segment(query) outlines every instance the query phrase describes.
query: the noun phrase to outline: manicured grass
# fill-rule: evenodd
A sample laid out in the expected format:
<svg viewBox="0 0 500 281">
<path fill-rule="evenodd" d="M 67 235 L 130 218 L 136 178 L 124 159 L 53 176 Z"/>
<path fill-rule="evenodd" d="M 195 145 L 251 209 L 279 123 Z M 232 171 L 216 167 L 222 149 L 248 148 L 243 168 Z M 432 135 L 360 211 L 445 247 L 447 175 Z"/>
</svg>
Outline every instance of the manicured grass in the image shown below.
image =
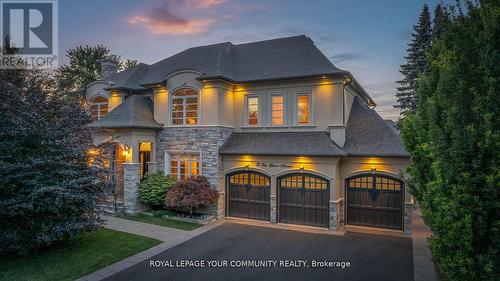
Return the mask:
<svg viewBox="0 0 500 281">
<path fill-rule="evenodd" d="M 0 259 L 0 281 L 6 281 L 23 280 L 44 281 L 73 280 L 95 271 L 106 266 L 161 243 L 158 240 L 131 234 L 105 229 L 101 229 L 93 232 L 86 233 L 76 240 L 68 244 L 52 247 L 41 252 L 20 258 L 4 257 Z"/>
<path fill-rule="evenodd" d="M 183 222 L 155 216 L 150 216 L 143 214 L 139 214 L 135 215 L 126 215 L 120 216 L 121 218 L 152 224 L 167 227 L 190 231 L 199 227 L 203 225 L 194 223 L 187 222 Z"/>
</svg>

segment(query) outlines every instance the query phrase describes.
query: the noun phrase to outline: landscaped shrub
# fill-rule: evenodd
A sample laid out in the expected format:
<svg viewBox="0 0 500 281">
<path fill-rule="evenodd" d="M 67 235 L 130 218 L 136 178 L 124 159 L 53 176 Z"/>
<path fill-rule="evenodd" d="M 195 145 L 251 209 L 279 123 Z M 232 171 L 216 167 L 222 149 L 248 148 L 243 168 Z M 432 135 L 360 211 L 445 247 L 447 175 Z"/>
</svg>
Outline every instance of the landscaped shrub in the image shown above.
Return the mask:
<svg viewBox="0 0 500 281">
<path fill-rule="evenodd" d="M 207 179 L 203 176 L 192 176 L 190 178 L 176 182 L 168 192 L 165 198 L 165 207 L 172 208 L 187 212 L 188 212 L 192 215 L 193 209 L 207 206 L 216 203 L 219 195 L 217 191 L 211 188 Z"/>
<path fill-rule="evenodd" d="M 169 176 L 165 176 L 161 171 L 156 173 L 147 173 L 144 178 L 139 187 L 140 198 L 142 203 L 148 207 L 152 209 L 160 209 L 163 207 L 166 194 L 168 190 L 173 186 L 174 180 Z"/>
</svg>

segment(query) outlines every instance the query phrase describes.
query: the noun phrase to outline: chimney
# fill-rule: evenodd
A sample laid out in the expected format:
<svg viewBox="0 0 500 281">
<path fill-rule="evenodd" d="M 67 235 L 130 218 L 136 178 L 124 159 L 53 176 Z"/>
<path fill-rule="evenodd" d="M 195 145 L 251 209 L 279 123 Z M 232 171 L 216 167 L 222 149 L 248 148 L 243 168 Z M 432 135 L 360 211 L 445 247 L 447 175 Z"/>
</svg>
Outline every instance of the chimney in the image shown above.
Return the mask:
<svg viewBox="0 0 500 281">
<path fill-rule="evenodd" d="M 116 74 L 118 70 L 118 66 L 117 62 L 114 61 L 109 59 L 102 59 L 100 62 L 101 66 L 101 70 L 100 77 L 101 80 L 107 80 L 111 75 Z"/>
</svg>

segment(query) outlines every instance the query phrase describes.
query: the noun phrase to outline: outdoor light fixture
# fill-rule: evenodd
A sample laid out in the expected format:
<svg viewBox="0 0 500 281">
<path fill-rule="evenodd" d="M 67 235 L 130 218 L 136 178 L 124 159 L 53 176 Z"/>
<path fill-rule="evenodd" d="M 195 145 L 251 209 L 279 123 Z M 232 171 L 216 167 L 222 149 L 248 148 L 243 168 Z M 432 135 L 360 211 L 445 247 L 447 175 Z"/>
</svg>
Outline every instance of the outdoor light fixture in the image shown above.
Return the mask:
<svg viewBox="0 0 500 281">
<path fill-rule="evenodd" d="M 246 170 L 250 169 L 249 168 L 249 164 L 246 164 L 245 167 Z"/>
<path fill-rule="evenodd" d="M 376 170 L 375 166 L 374 168 L 373 166 L 371 169 L 372 174 L 375 174 Z"/>
<path fill-rule="evenodd" d="M 304 171 L 304 166 L 301 166 L 300 168 L 300 172 L 303 173 Z"/>
</svg>

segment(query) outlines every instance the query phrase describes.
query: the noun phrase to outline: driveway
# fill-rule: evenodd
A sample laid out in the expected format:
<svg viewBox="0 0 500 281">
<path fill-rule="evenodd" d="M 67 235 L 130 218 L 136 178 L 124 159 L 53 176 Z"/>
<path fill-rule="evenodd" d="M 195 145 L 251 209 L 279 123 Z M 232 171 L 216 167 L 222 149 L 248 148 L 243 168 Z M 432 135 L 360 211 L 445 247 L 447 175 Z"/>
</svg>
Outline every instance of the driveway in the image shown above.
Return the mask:
<svg viewBox="0 0 500 281">
<path fill-rule="evenodd" d="M 354 280 L 413 281 L 412 241 L 408 238 L 372 235 L 347 232 L 343 237 L 329 235 L 308 233 L 231 223 L 226 223 L 220 226 L 109 277 L 104 280 L 150 280 L 194 280 L 198 281 L 217 280 L 247 280 L 251 281 L 262 280 L 312 280 L 347 281 Z M 344 262 L 344 269 L 338 267 L 343 264 L 323 264 L 328 267 L 313 267 L 313 261 L 333 261 Z M 208 261 L 218 261 L 218 266 L 210 267 Z M 259 268 L 251 264 L 259 262 Z M 351 267 L 347 267 L 345 262 L 349 262 Z"/>
</svg>

